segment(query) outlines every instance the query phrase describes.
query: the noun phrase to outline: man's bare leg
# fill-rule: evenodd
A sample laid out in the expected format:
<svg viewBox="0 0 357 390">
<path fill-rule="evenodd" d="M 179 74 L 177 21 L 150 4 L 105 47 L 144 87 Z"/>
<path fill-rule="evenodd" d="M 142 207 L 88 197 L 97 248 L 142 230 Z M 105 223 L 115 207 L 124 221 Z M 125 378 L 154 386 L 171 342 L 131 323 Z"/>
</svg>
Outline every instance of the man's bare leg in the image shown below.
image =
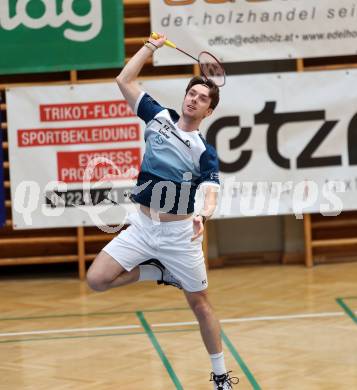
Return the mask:
<svg viewBox="0 0 357 390">
<path fill-rule="evenodd" d="M 132 271 L 128 272 L 115 260 L 105 252 L 101 251 L 94 260 L 87 272 L 87 283 L 94 291 L 104 291 L 112 288 L 126 285 L 138 281 L 140 273 L 139 267 L 135 267 Z"/>
<path fill-rule="evenodd" d="M 196 292 L 189 292 L 185 291 L 186 298 L 199 323 L 201 335 L 207 350 L 209 354 L 216 354 L 222 352 L 222 345 L 221 338 L 220 334 L 221 330 L 219 322 L 209 302 L 206 290 Z"/>
<path fill-rule="evenodd" d="M 207 291 L 205 290 L 198 292 L 189 292 L 185 291 L 186 298 L 199 323 L 202 338 L 210 357 L 212 365 L 212 371 L 210 381 L 213 382 L 215 390 L 220 389 L 227 390 L 232 389 L 232 385 L 238 383 L 239 379 L 235 377 L 230 377 L 230 373 L 226 370 L 224 355 L 222 347 L 221 334 L 221 328 L 218 320 L 208 300 Z"/>
</svg>

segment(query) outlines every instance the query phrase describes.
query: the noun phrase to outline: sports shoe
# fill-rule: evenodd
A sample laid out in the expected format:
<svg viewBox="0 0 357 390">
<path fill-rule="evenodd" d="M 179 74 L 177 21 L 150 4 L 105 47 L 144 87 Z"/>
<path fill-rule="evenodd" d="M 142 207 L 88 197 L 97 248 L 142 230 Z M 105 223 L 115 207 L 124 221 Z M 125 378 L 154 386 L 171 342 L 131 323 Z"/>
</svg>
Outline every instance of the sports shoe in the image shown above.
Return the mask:
<svg viewBox="0 0 357 390">
<path fill-rule="evenodd" d="M 214 390 L 226 390 L 233 389 L 233 384 L 238 384 L 239 380 L 239 378 L 235 377 L 230 377 L 229 373 L 232 371 L 228 371 L 227 373 L 220 375 L 215 375 L 212 371 L 210 381 L 214 382 Z"/>
<path fill-rule="evenodd" d="M 166 269 L 166 268 L 159 260 L 155 259 L 151 259 L 144 262 L 140 263 L 140 265 L 151 265 L 156 267 L 160 270 L 162 275 L 160 280 L 157 281 L 157 284 L 171 285 L 177 288 L 182 289 L 182 287 L 181 282 L 177 279 L 175 277 L 170 271 Z"/>
</svg>

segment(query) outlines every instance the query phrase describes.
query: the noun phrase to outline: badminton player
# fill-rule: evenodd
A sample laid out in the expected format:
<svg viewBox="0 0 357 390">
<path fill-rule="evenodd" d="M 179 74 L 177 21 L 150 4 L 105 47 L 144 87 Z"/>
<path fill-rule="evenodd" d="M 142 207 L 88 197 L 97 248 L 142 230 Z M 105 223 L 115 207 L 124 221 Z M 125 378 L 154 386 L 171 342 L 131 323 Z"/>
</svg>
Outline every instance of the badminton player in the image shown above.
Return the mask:
<svg viewBox="0 0 357 390">
<path fill-rule="evenodd" d="M 142 90 L 137 82 L 137 78 L 144 65 L 154 52 L 162 47 L 167 38 L 159 33 L 157 40 L 151 37 L 126 65 L 116 79 L 122 93 L 135 113 L 146 123 L 145 138 L 146 148 L 136 187 L 131 195 L 132 200 L 138 204 L 138 211 L 128 217 L 129 227 L 108 243 L 97 256 L 88 271 L 87 280 L 90 287 L 97 291 L 101 291 L 139 281 L 153 280 L 159 283 L 170 284 L 183 290 L 189 305 L 199 323 L 202 338 L 212 362 L 211 380 L 215 389 L 223 390 L 231 389 L 237 378 L 231 378 L 226 368 L 222 348 L 219 323 L 208 300 L 207 291 L 208 283 L 202 247 L 202 240 L 205 221 L 211 217 L 216 207 L 219 184 L 217 155 L 215 149 L 202 138 L 199 131 L 200 122 L 212 114 L 219 101 L 219 89 L 212 81 L 199 77 L 193 78 L 188 85 L 182 105 L 181 115 L 171 109 L 166 108 Z M 204 192 L 204 204 L 198 215 L 194 215 L 194 204 L 195 192 L 200 185 Z"/>
</svg>

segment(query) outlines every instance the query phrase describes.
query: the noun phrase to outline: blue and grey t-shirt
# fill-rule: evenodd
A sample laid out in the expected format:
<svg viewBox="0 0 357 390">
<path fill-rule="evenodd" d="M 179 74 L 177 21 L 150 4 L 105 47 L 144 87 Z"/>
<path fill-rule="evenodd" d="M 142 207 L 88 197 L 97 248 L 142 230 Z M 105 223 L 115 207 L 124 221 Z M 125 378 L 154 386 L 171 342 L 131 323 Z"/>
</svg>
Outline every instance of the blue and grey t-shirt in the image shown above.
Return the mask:
<svg viewBox="0 0 357 390">
<path fill-rule="evenodd" d="M 136 202 L 163 212 L 177 214 L 187 214 L 194 212 L 194 200 L 197 187 L 203 183 L 219 186 L 219 169 L 217 155 L 215 149 L 204 140 L 198 131 L 185 132 L 177 127 L 179 116 L 176 111 L 163 107 L 144 91 L 139 97 L 135 107 L 136 114 L 147 124 L 144 135 L 146 147 L 141 168 L 136 186 L 132 194 L 132 199 Z"/>
</svg>

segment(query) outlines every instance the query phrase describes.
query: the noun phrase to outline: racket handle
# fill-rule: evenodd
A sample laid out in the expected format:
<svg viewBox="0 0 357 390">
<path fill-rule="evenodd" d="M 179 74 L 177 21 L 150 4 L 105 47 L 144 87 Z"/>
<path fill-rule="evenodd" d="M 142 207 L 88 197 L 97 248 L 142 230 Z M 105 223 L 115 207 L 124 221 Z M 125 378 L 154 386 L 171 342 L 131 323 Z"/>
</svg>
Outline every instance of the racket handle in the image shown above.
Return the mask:
<svg viewBox="0 0 357 390">
<path fill-rule="evenodd" d="M 176 47 L 176 45 L 172 42 L 168 40 L 166 40 L 164 44 L 167 46 L 175 49 Z M 154 39 L 158 39 L 159 37 L 157 33 L 152 31 L 151 36 Z"/>
</svg>

